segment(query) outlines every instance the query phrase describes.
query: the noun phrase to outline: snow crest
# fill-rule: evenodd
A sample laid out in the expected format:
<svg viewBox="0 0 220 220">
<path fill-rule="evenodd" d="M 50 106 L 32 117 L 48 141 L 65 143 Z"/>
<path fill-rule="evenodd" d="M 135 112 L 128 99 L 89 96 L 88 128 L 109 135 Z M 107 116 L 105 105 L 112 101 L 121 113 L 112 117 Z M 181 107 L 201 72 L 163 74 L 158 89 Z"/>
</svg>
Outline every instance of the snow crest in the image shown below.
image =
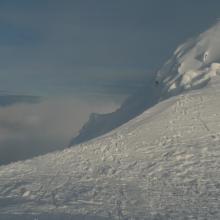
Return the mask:
<svg viewBox="0 0 220 220">
<path fill-rule="evenodd" d="M 189 40 L 185 43 L 179 46 L 176 50 L 173 55 L 163 66 L 158 72 L 156 77 L 156 81 L 163 87 L 162 93 L 162 97 L 167 97 L 171 96 L 176 95 L 184 91 L 201 88 L 205 86 L 210 80 L 218 74 L 220 74 L 220 22 L 216 24 L 208 30 L 198 36 Z"/>
</svg>

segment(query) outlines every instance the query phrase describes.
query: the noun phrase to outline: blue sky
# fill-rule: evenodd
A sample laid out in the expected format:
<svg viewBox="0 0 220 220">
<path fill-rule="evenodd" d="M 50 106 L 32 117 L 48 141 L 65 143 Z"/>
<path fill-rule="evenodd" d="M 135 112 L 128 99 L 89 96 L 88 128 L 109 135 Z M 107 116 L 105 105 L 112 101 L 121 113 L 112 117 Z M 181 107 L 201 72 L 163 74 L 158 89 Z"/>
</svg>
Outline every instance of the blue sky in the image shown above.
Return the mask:
<svg viewBox="0 0 220 220">
<path fill-rule="evenodd" d="M 167 59 L 178 44 L 204 30 L 220 16 L 219 8 L 220 2 L 214 0 L 210 2 L 202 0 L 186 1 L 171 0 L 165 1 L 159 0 L 61 0 L 0 0 L 0 88 L 9 92 L 44 96 L 53 95 L 81 95 L 85 93 L 92 94 L 129 94 L 146 82 L 151 74 Z"/>
</svg>

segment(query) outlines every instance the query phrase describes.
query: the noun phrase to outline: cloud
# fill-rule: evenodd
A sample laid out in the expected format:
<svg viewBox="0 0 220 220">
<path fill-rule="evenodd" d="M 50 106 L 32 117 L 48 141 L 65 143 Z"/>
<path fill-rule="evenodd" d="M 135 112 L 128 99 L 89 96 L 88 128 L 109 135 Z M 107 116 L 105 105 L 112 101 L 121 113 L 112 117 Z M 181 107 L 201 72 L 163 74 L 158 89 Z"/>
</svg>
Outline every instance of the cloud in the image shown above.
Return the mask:
<svg viewBox="0 0 220 220">
<path fill-rule="evenodd" d="M 0 109 L 0 164 L 3 164 L 18 160 L 26 159 L 31 157 L 67 147 L 72 137 L 77 134 L 78 131 L 87 120 L 91 112 L 110 112 L 117 108 L 117 103 L 105 103 L 104 101 L 92 102 L 79 100 L 75 98 L 62 98 L 58 99 L 50 99 L 42 101 L 38 103 L 26 104 L 28 103 L 21 103 L 5 107 Z"/>
<path fill-rule="evenodd" d="M 36 96 L 24 95 L 6 95 L 8 94 L 2 95 L 0 93 L 0 107 L 3 107 L 13 105 L 19 103 L 36 103 L 40 102 L 40 97 Z"/>
<path fill-rule="evenodd" d="M 52 94 L 56 88 L 68 88 L 73 87 L 79 91 L 85 85 L 94 90 L 102 88 L 103 92 L 107 93 L 111 90 L 120 94 L 120 92 L 130 94 L 136 86 L 136 82 L 132 85 L 131 74 L 139 84 L 143 84 L 143 75 L 146 79 L 149 73 L 146 60 L 147 59 L 148 49 L 143 45 L 148 34 L 142 29 L 135 31 L 127 24 L 133 19 L 129 15 L 129 11 L 122 10 L 122 4 L 119 5 L 120 11 L 114 9 L 116 2 L 112 5 L 107 3 L 108 7 L 100 1 L 96 8 L 96 4 L 86 1 L 85 5 L 78 1 L 65 1 L 61 3 L 58 1 L 39 1 L 38 7 L 34 4 L 28 3 L 22 0 L 20 4 L 4 4 L 0 10 L 1 17 L 0 28 L 4 30 L 4 39 L 0 39 L 0 85 L 3 89 L 7 89 L 26 93 L 30 91 L 34 94 L 43 95 L 42 93 L 48 93 Z M 120 13 L 121 9 L 125 14 L 125 21 Z M 111 86 L 105 91 L 105 86 L 108 82 Z M 134 29 L 136 25 L 132 23 Z M 109 13 L 108 6 L 111 9 Z M 119 86 L 119 82 L 123 82 Z"/>
<path fill-rule="evenodd" d="M 202 30 L 215 20 L 218 13 L 219 1 L 214 0 L 214 4 L 209 4 L 205 1 L 194 2 L 188 1 L 180 2 L 172 1 L 168 2 L 154 1 L 113 0 L 108 2 L 100 0 L 94 2 L 87 0 L 80 1 L 62 0 L 42 0 L 34 1 L 22 0 L 18 1 L 14 0 L 10 1 L 1 1 L 0 14 L 0 28 L 3 33 L 0 37 L 0 87 L 12 91 L 40 95 L 59 93 L 89 92 L 99 90 L 105 93 L 130 94 L 141 85 L 147 81 L 156 68 L 165 61 L 175 47 L 186 38 Z M 193 16 L 197 10 L 197 17 Z"/>
</svg>

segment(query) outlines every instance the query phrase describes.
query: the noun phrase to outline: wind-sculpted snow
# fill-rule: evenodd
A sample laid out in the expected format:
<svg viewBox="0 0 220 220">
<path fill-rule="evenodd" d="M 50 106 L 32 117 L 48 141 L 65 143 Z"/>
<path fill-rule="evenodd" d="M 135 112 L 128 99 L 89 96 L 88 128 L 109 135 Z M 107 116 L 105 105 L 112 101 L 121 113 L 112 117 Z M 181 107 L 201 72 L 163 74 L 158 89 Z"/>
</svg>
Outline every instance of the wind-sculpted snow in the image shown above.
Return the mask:
<svg viewBox="0 0 220 220">
<path fill-rule="evenodd" d="M 92 114 L 89 121 L 81 130 L 78 136 L 71 141 L 70 146 L 80 143 L 104 134 L 128 121 L 159 102 L 160 101 L 183 92 L 204 87 L 215 76 L 220 73 L 220 22 L 219 22 L 207 31 L 179 46 L 173 55 L 156 74 L 156 77 L 144 88 L 127 100 L 122 106 L 122 107 L 115 112 L 106 115 L 96 114 Z"/>
<path fill-rule="evenodd" d="M 198 65 L 192 67 L 187 61 L 187 52 L 182 54 L 178 51 L 189 51 L 189 45 L 185 44 L 179 49 L 172 59 L 180 58 L 187 67 L 184 71 L 168 71 L 170 67 L 167 63 L 163 68 L 165 74 L 158 74 L 159 85 L 154 86 L 161 88 L 167 98 L 182 91 L 188 91 L 163 101 L 146 111 L 116 129 L 105 135 L 60 152 L 56 152 L 29 160 L 0 167 L 0 219 L 9 220 L 47 220 L 66 219 L 129 220 L 183 220 L 187 219 L 214 220 L 220 219 L 220 106 L 220 78 L 218 74 L 219 65 L 210 58 L 211 51 L 204 55 L 208 66 Z M 209 78 L 209 82 L 205 88 L 189 91 L 187 84 L 179 90 L 175 89 L 171 92 L 169 85 L 175 82 L 177 86 L 183 78 L 188 75 L 189 69 L 198 73 L 198 77 L 192 79 L 190 88 L 195 88 L 193 82 L 197 81 L 200 88 L 199 80 Z M 136 100 L 132 106 L 142 106 L 140 100 Z M 195 44 L 193 39 L 190 51 L 194 51 Z M 218 25 L 209 30 L 218 30 Z M 199 37 L 206 36 L 207 32 Z M 122 108 L 126 108 L 126 103 Z"/>
<path fill-rule="evenodd" d="M 207 31 L 201 34 L 197 37 L 191 39 L 185 43 L 178 47 L 174 54 L 157 73 L 156 81 L 163 86 L 163 97 L 167 97 L 178 94 L 186 90 L 196 89 L 204 87 L 216 74 L 220 74 L 220 21 L 216 24 Z"/>
</svg>

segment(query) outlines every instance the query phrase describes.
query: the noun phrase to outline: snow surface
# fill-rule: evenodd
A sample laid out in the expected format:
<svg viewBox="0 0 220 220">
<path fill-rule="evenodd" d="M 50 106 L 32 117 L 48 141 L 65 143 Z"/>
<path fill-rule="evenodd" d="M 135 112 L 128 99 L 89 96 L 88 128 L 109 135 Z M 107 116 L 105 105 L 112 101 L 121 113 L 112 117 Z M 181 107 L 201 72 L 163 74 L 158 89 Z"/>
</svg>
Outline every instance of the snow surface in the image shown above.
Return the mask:
<svg viewBox="0 0 220 220">
<path fill-rule="evenodd" d="M 162 68 L 158 71 L 156 79 L 163 87 L 163 97 L 174 95 L 178 94 L 186 90 L 196 89 L 204 87 L 209 81 L 211 78 L 220 73 L 220 22 L 219 22 L 205 32 L 201 34 L 197 37 L 191 39 L 185 43 L 179 46 L 170 59 L 166 62 Z"/>
<path fill-rule="evenodd" d="M 0 167 L 0 220 L 21 220 L 80 219 L 108 220 L 106 219 L 135 220 L 165 220 L 169 219 L 178 220 L 188 219 L 215 220 L 220 219 L 220 88 L 219 66 L 220 60 L 220 25 L 217 24 L 206 32 L 182 45 L 178 48 L 171 59 L 159 71 L 155 80 L 159 82 L 155 86 L 155 100 L 161 99 L 161 102 L 145 111 L 125 124 L 105 135 L 60 152 L 52 153 L 29 160 L 23 161 Z M 144 100 L 143 90 L 140 99 L 135 102 L 133 106 L 147 107 L 139 104 Z"/>
</svg>

